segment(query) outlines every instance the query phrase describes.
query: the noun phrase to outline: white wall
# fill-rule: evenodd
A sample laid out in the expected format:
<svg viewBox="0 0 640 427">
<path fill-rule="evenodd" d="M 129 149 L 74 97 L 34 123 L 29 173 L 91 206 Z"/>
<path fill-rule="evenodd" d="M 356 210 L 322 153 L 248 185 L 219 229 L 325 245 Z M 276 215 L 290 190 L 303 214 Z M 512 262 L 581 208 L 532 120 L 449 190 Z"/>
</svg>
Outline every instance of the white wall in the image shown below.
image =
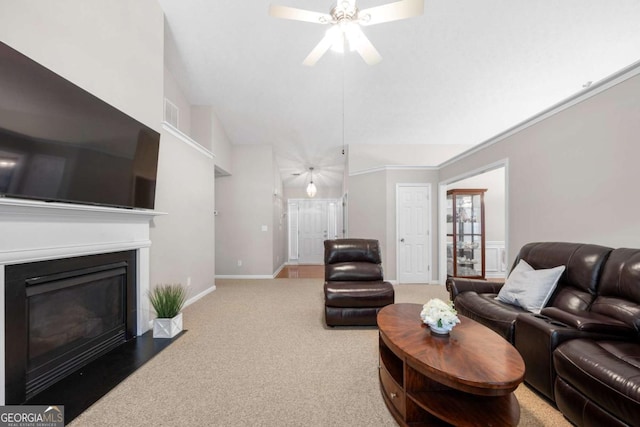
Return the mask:
<svg viewBox="0 0 640 427">
<path fill-rule="evenodd" d="M 427 144 L 421 145 L 398 144 L 368 144 L 364 145 L 348 145 L 348 163 L 345 174 L 349 175 L 345 180 L 348 195 L 347 212 L 347 231 L 349 237 L 378 238 L 383 250 L 383 266 L 386 279 L 396 280 L 396 188 L 396 183 L 432 183 L 432 236 L 437 236 L 437 193 L 438 171 L 432 169 L 451 157 L 464 152 L 470 145 Z M 433 277 L 436 278 L 438 273 L 438 261 L 437 238 L 433 237 L 432 242 L 432 250 L 431 265 Z"/>
<path fill-rule="evenodd" d="M 207 149 L 213 152 L 212 148 L 211 107 L 201 106 L 190 106 L 191 125 L 189 134 L 191 138 Z"/>
<path fill-rule="evenodd" d="M 216 154 L 216 166 L 227 173 L 233 173 L 232 158 L 232 148 L 231 143 L 220 121 L 213 108 L 212 107 L 211 118 L 212 151 Z"/>
<path fill-rule="evenodd" d="M 342 187 L 329 187 L 317 185 L 318 192 L 314 198 L 317 199 L 342 199 Z M 306 185 L 303 187 L 284 187 L 284 196 L 286 200 L 293 199 L 310 199 L 306 192 Z"/>
<path fill-rule="evenodd" d="M 0 0 L 0 40 L 143 123 L 159 132 L 162 119 L 163 79 L 163 36 L 164 20 L 162 11 L 155 0 L 91 2 L 80 0 L 63 0 L 52 2 L 33 0 L 12 1 Z"/>
<path fill-rule="evenodd" d="M 228 174 L 232 174 L 231 153 L 231 144 L 212 106 L 191 106 L 191 136 L 216 155 L 215 159 L 216 167 L 222 172 Z"/>
<path fill-rule="evenodd" d="M 213 162 L 200 154 L 193 155 L 193 151 L 162 130 L 164 92 L 166 88 L 180 103 L 183 98 L 170 74 L 165 75 L 163 52 L 164 34 L 164 18 L 160 6 L 154 0 L 97 2 L 70 0 L 47 2 L 26 0 L 17 2 L 2 0 L 0 4 L 0 40 L 6 43 L 112 105 L 161 133 L 159 161 L 156 195 L 156 209 L 170 214 L 154 221 L 150 234 L 152 242 L 150 253 L 150 286 L 158 283 L 185 282 L 191 277 L 191 297 L 210 288 L 214 279 L 213 234 Z"/>
<path fill-rule="evenodd" d="M 491 171 L 458 181 L 447 186 L 447 190 L 454 189 L 488 189 L 484 195 L 485 215 L 485 237 L 486 241 L 505 241 L 506 222 L 505 215 L 505 168 L 499 168 Z"/>
<path fill-rule="evenodd" d="M 286 203 L 282 196 L 283 194 L 283 184 L 276 158 L 275 153 L 272 153 L 273 170 L 272 211 L 272 231 L 273 259 L 272 272 L 274 273 L 280 269 L 287 260 L 286 251 L 286 221 L 283 215 L 287 208 Z"/>
<path fill-rule="evenodd" d="M 348 238 L 366 238 L 379 240 L 383 253 L 383 266 L 387 275 L 386 268 L 388 255 L 386 251 L 387 229 L 386 171 L 380 171 L 357 175 L 348 177 Z"/>
<path fill-rule="evenodd" d="M 274 182 L 275 167 L 272 147 L 267 145 L 247 145 L 243 144 L 232 146 L 232 155 L 233 175 L 215 178 L 217 215 L 216 220 L 217 237 L 216 242 L 216 276 L 246 276 L 263 277 L 272 276 L 274 272 L 274 239 L 280 239 L 279 235 L 274 236 L 274 189 L 278 184 Z M 237 266 L 239 261 L 243 262 L 241 266 Z M 261 229 L 266 225 L 267 231 Z"/>
<path fill-rule="evenodd" d="M 618 247 L 640 248 L 640 222 L 636 213 L 640 211 L 640 198 L 635 196 L 638 179 L 640 120 L 640 78 L 636 71 L 634 76 L 613 86 L 560 112 L 478 151 L 445 165 L 441 170 L 441 181 L 507 158 L 509 162 L 508 177 L 508 209 L 509 215 L 508 246 L 509 264 L 524 244 L 534 241 L 567 241 L 592 243 Z"/>
<path fill-rule="evenodd" d="M 396 184 L 402 183 L 415 184 L 420 183 L 431 184 L 432 200 L 431 220 L 432 234 L 437 237 L 437 193 L 438 171 L 433 169 L 398 169 L 388 168 L 383 170 L 369 173 L 352 175 L 348 179 L 348 237 L 355 238 L 371 238 L 379 240 L 383 256 L 384 277 L 388 280 L 397 280 L 396 252 L 397 248 L 396 223 Z M 437 238 L 433 237 L 432 242 L 432 250 L 431 265 L 434 278 L 437 278 L 438 259 Z"/>
<path fill-rule="evenodd" d="M 185 134 L 191 136 L 193 139 L 192 131 L 191 114 L 191 106 L 189 102 L 169 68 L 165 67 L 164 70 L 165 75 L 164 82 L 164 97 L 167 99 L 178 108 L 178 129 Z M 202 145 L 207 146 L 200 140 L 193 138 L 197 141 Z"/>
<path fill-rule="evenodd" d="M 412 144 L 368 144 L 364 145 L 350 145 L 348 150 L 349 170 L 351 174 L 385 166 L 437 166 L 453 156 L 461 153 L 471 147 L 470 145 L 438 144 L 410 145 Z"/>
<path fill-rule="evenodd" d="M 215 241 L 214 198 L 215 192 L 214 159 L 204 154 L 167 131 L 163 131 L 159 161 L 159 172 L 156 193 L 156 210 L 168 213 L 164 216 L 156 217 L 152 223 L 151 236 L 150 282 L 152 287 L 164 283 L 181 283 L 189 286 L 189 298 L 194 298 L 212 290 L 214 285 L 215 271 Z"/>
</svg>

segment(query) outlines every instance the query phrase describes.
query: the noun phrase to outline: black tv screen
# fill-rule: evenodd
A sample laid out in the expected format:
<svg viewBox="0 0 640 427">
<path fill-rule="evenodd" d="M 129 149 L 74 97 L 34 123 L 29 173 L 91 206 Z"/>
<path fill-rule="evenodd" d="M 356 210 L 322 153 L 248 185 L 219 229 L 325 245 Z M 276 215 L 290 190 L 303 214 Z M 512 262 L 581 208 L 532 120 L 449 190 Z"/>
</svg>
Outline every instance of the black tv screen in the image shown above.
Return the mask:
<svg viewBox="0 0 640 427">
<path fill-rule="evenodd" d="M 81 203 L 120 207 L 154 209 L 154 203 L 160 134 L 3 43 L 0 43 L 0 196 L 24 198 L 48 201 Z"/>
</svg>

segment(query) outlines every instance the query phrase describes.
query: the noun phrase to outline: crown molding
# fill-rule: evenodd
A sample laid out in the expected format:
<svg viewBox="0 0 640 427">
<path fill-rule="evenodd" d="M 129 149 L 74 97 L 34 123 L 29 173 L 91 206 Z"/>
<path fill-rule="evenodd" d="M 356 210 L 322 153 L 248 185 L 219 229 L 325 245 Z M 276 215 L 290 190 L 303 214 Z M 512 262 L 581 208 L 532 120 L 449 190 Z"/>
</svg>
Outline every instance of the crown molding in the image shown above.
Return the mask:
<svg viewBox="0 0 640 427">
<path fill-rule="evenodd" d="M 436 171 L 439 170 L 439 166 L 422 166 L 400 165 L 384 165 L 386 166 L 381 166 L 357 171 L 353 172 L 349 172 L 349 176 L 354 176 L 372 173 L 384 171 L 395 170 L 432 170 Z"/>
<path fill-rule="evenodd" d="M 463 152 L 440 164 L 437 168 L 440 169 L 455 163 L 484 149 L 532 126 L 573 106 L 578 104 L 635 76 L 640 75 L 640 60 L 634 63 L 576 93 L 573 95 L 545 109 L 533 116 L 515 125 L 487 140 Z"/>
</svg>

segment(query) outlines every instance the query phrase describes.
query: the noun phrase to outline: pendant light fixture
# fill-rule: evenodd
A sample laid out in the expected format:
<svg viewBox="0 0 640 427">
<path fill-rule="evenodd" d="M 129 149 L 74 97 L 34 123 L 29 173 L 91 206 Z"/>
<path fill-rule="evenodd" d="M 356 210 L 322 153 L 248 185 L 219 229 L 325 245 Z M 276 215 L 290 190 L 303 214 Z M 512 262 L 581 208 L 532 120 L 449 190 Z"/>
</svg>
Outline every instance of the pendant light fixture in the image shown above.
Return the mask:
<svg viewBox="0 0 640 427">
<path fill-rule="evenodd" d="M 309 167 L 310 175 L 310 181 L 306 189 L 306 191 L 309 197 L 314 198 L 317 193 L 317 188 L 313 181 L 313 172 L 314 168 L 313 167 Z"/>
</svg>

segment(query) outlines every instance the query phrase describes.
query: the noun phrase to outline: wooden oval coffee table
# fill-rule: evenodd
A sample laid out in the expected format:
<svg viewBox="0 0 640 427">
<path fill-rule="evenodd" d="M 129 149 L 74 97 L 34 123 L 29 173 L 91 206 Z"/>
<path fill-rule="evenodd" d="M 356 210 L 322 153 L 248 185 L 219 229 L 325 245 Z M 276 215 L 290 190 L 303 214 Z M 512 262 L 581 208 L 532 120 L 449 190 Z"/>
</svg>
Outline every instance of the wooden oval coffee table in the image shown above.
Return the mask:
<svg viewBox="0 0 640 427">
<path fill-rule="evenodd" d="M 471 319 L 459 315 L 461 323 L 455 326 L 448 337 L 435 335 L 422 322 L 419 315 L 422 308 L 421 304 L 394 304 L 384 307 L 378 314 L 381 390 L 386 405 L 398 423 L 403 426 L 442 425 L 469 426 L 517 426 L 520 416 L 519 404 L 513 392 L 523 380 L 525 369 L 524 362 L 515 348 L 495 332 Z"/>
</svg>

